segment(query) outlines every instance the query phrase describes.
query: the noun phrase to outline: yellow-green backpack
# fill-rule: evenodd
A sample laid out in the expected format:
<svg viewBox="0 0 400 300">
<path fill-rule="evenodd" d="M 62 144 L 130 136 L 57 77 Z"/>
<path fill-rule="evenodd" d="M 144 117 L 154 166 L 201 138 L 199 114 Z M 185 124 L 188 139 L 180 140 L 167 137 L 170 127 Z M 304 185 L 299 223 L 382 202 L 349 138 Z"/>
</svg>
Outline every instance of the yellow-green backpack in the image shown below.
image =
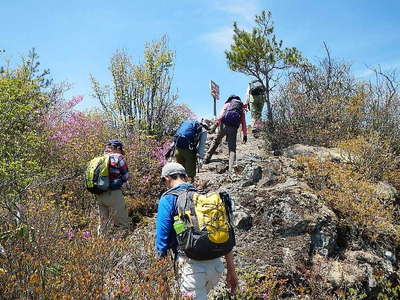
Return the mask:
<svg viewBox="0 0 400 300">
<path fill-rule="evenodd" d="M 219 257 L 229 253 L 235 245 L 235 236 L 233 227 L 231 223 L 231 201 L 229 195 L 226 193 L 211 192 L 206 194 L 201 193 L 192 188 L 185 190 L 178 190 L 167 193 L 172 194 L 177 196 L 176 206 L 177 206 L 178 215 L 174 217 L 174 229 L 177 235 L 178 245 L 178 251 L 183 251 L 187 257 L 198 260 L 207 260 Z"/>
<path fill-rule="evenodd" d="M 106 154 L 94 158 L 89 162 L 85 172 L 85 185 L 88 191 L 94 194 L 99 194 L 104 192 L 108 190 L 109 186 L 109 164 L 110 156 Z"/>
</svg>

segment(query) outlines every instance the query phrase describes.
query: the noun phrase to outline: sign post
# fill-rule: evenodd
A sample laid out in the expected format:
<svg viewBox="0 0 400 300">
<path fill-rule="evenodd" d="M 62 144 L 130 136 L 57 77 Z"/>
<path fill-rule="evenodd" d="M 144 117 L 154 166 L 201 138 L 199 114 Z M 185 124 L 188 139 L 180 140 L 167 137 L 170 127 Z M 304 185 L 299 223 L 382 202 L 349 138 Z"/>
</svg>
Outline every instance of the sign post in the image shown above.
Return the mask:
<svg viewBox="0 0 400 300">
<path fill-rule="evenodd" d="M 214 103 L 214 115 L 215 119 L 217 117 L 216 108 L 216 100 L 220 99 L 219 98 L 219 87 L 216 83 L 211 80 L 210 83 L 211 96 L 213 97 Z"/>
</svg>

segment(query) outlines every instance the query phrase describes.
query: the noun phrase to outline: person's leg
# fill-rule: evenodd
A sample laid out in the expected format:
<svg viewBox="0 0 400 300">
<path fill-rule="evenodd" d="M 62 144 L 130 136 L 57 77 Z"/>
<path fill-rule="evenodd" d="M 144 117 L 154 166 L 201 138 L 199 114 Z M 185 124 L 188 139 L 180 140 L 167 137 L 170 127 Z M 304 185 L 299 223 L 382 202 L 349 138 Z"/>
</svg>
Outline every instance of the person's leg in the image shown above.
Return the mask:
<svg viewBox="0 0 400 300">
<path fill-rule="evenodd" d="M 253 96 L 252 99 L 251 112 L 253 127 L 257 128 L 257 126 L 262 116 L 262 112 L 264 104 L 265 101 L 264 96 Z"/>
<path fill-rule="evenodd" d="M 112 203 L 110 203 L 110 205 L 113 211 L 113 217 L 114 225 L 119 229 L 129 229 L 130 227 L 130 223 L 125 203 L 122 192 L 119 188 L 118 190 L 115 190 L 111 191 Z"/>
<path fill-rule="evenodd" d="M 106 234 L 106 231 L 107 225 L 110 220 L 110 210 L 109 206 L 105 204 L 109 202 L 107 198 L 109 197 L 108 192 L 107 192 L 97 195 L 96 194 L 97 205 L 98 203 L 99 220 L 99 224 L 97 230 L 98 235 L 102 235 Z"/>
<path fill-rule="evenodd" d="M 176 162 L 182 165 L 186 164 L 185 163 L 185 158 L 183 154 L 183 149 L 176 147 L 175 152 L 175 158 Z"/>
<path fill-rule="evenodd" d="M 237 130 L 239 130 L 235 127 L 227 126 L 226 129 L 227 138 L 228 142 L 229 156 L 229 172 L 231 172 L 233 171 L 233 167 L 236 160 L 236 150 Z"/>
<path fill-rule="evenodd" d="M 180 289 L 183 299 L 207 300 L 208 294 L 206 287 L 206 270 L 205 265 L 202 261 L 197 261 L 184 257 L 178 257 L 178 270 L 180 277 Z"/>
<path fill-rule="evenodd" d="M 208 294 L 218 283 L 224 271 L 225 266 L 221 258 L 219 258 L 208 261 L 207 271 L 206 284 L 206 290 Z"/>
<path fill-rule="evenodd" d="M 209 163 L 211 159 L 212 156 L 220 144 L 223 138 L 226 134 L 225 125 L 224 127 L 222 123 L 221 126 L 220 125 L 219 130 L 216 137 L 215 138 L 212 143 L 209 150 L 207 152 L 204 161 L 204 163 Z"/>
<path fill-rule="evenodd" d="M 264 105 L 264 100 L 263 96 L 260 96 L 255 99 L 256 100 L 254 104 L 256 109 L 255 115 L 256 121 L 257 121 L 261 120 L 263 107 Z"/>
<path fill-rule="evenodd" d="M 196 153 L 197 152 L 186 149 L 182 149 L 184 150 L 182 153 L 184 157 L 184 163 L 183 165 L 186 171 L 188 177 L 193 178 L 193 180 L 196 175 L 196 166 L 197 164 Z"/>
</svg>

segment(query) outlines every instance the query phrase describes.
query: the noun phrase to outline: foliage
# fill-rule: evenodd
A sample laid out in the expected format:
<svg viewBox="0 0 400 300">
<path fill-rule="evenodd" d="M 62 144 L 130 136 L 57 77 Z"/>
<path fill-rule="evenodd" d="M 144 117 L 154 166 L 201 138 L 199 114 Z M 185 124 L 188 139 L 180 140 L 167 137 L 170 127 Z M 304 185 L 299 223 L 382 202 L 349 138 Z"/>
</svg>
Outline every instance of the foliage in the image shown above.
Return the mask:
<svg viewBox="0 0 400 300">
<path fill-rule="evenodd" d="M 51 174 L 51 179 L 47 183 L 53 186 L 54 197 L 62 201 L 62 195 L 68 192 L 75 196 L 69 199 L 82 207 L 86 207 L 90 203 L 84 196 L 83 174 L 87 164 L 92 158 L 101 154 L 108 139 L 112 137 L 113 133 L 101 115 L 93 113 L 89 114 L 81 112 L 75 110 L 75 106 L 83 100 L 83 97 L 75 97 L 65 102 L 60 101 L 44 116 L 43 120 L 47 133 L 47 142 L 49 146 L 45 151 Z"/>
<path fill-rule="evenodd" d="M 334 142 L 345 138 L 360 134 L 364 115 L 364 106 L 366 94 L 365 89 L 357 86 L 350 72 L 350 66 L 331 59 L 327 49 L 327 57 L 321 60 L 315 65 L 308 63 L 304 64 L 289 75 L 288 81 L 280 89 L 279 94 L 274 104 L 275 120 L 275 131 L 267 136 L 270 143 L 283 147 L 297 143 L 331 146 Z"/>
<path fill-rule="evenodd" d="M 165 162 L 165 158 L 164 156 L 167 150 L 168 142 L 162 143 L 155 137 L 143 135 L 132 135 L 126 140 L 125 155 L 128 163 L 130 175 L 129 184 L 129 188 L 126 192 L 127 195 L 126 200 L 128 208 L 129 208 L 133 214 L 148 215 L 155 212 L 156 206 L 156 202 L 165 187 L 161 185 L 160 176 L 161 168 Z"/>
<path fill-rule="evenodd" d="M 301 176 L 305 178 L 310 186 L 317 190 L 328 206 L 332 208 L 340 218 L 343 226 L 347 225 L 354 229 L 361 237 L 365 237 L 374 240 L 393 241 L 398 245 L 400 241 L 400 229 L 393 218 L 395 212 L 395 208 L 392 203 L 386 203 L 381 201 L 379 192 L 374 182 L 365 178 L 364 174 L 357 173 L 351 165 L 342 165 L 331 162 L 322 162 L 315 158 L 305 157 L 301 157 L 298 161 L 304 165 L 304 172 Z"/>
<path fill-rule="evenodd" d="M 120 50 L 115 53 L 111 59 L 110 69 L 113 80 L 111 87 L 107 86 L 101 87 L 98 81 L 92 75 L 91 78 L 94 95 L 100 102 L 104 111 L 112 125 L 123 130 L 126 136 L 131 132 L 142 131 L 147 134 L 156 134 L 160 136 L 164 134 L 170 130 L 169 126 L 184 114 L 186 119 L 190 113 L 187 107 L 183 110 L 175 104 L 178 95 L 172 91 L 172 70 L 174 63 L 174 53 L 167 46 L 167 37 L 163 36 L 160 40 L 145 46 L 144 55 L 144 62 L 137 65 L 133 64 L 131 59 L 125 51 Z M 175 111 L 181 109 L 176 113 Z"/>
<path fill-rule="evenodd" d="M 400 295 L 400 284 L 399 279 L 393 280 L 387 280 L 383 278 L 380 276 L 376 276 L 377 284 L 380 291 L 377 298 L 379 300 L 383 300 L 398 299 Z"/>
<path fill-rule="evenodd" d="M 395 73 L 385 73 L 379 70 L 375 70 L 376 82 L 363 82 L 355 80 L 351 73 L 350 65 L 331 58 L 328 48 L 325 47 L 327 55 L 315 64 L 304 63 L 289 75 L 288 80 L 280 87 L 278 95 L 273 105 L 275 121 L 275 132 L 267 132 L 266 137 L 268 144 L 280 148 L 297 143 L 331 146 L 342 140 L 355 138 L 360 135 L 367 135 L 371 132 L 375 132 L 390 143 L 391 147 L 397 152 L 399 148 L 399 138 L 400 121 L 399 117 L 400 101 Z"/>
<path fill-rule="evenodd" d="M 166 113 L 169 117 L 164 121 L 166 122 L 164 125 L 165 129 L 164 131 L 166 135 L 168 135 L 173 136 L 181 123 L 185 120 L 192 119 L 196 119 L 196 116 L 186 104 L 175 104 L 171 106 L 170 106 Z"/>
<path fill-rule="evenodd" d="M 400 99 L 399 90 L 400 84 L 395 71 L 390 71 L 384 72 L 379 68 L 375 69 L 371 69 L 375 76 L 375 80 L 364 83 L 364 87 L 366 92 L 365 111 L 365 116 L 364 123 L 367 130 L 377 132 L 382 136 L 387 138 L 396 152 L 399 153 L 400 149 Z"/>
<path fill-rule="evenodd" d="M 239 28 L 236 21 L 233 26 L 234 33 L 233 38 L 233 43 L 230 51 L 225 51 L 226 56 L 229 68 L 234 71 L 240 72 L 250 76 L 260 82 L 266 91 L 266 99 L 269 127 L 273 131 L 273 116 L 270 95 L 278 79 L 277 73 L 282 70 L 287 69 L 298 64 L 301 59 L 300 52 L 295 48 L 282 48 L 283 41 L 277 39 L 274 33 L 274 27 L 271 18 L 271 12 L 264 10 L 261 14 L 255 17 L 255 26 L 251 32 L 248 32 Z"/>
<path fill-rule="evenodd" d="M 238 291 L 233 295 L 227 292 L 219 293 L 211 298 L 219 300 L 230 299 L 243 300 L 247 299 L 258 300 L 268 299 L 272 300 L 281 298 L 279 297 L 284 290 L 288 279 L 284 278 L 280 279 L 277 276 L 277 270 L 273 267 L 268 268 L 265 272 L 258 272 L 254 266 L 249 266 L 249 267 L 242 269 L 238 272 L 241 279 L 243 279 L 243 283 Z"/>
<path fill-rule="evenodd" d="M 0 146 L 0 187 L 1 201 L 7 202 L 11 200 L 15 200 L 30 184 L 42 174 L 41 155 L 41 151 L 45 146 L 42 136 L 43 131 L 40 121 L 48 103 L 47 98 L 41 93 L 38 79 L 32 78 L 26 74 L 25 66 L 12 71 L 8 71 L 0 76 L 0 138 L 3 142 Z"/>
<path fill-rule="evenodd" d="M 136 232 L 136 240 L 104 239 L 93 235 L 93 226 L 83 224 L 81 228 L 73 226 L 79 221 L 80 217 L 75 210 L 67 205 L 60 205 L 53 201 L 51 194 L 34 193 L 24 202 L 26 223 L 23 230 L 10 224 L 1 223 L 0 229 L 3 244 L 6 250 L 6 255 L 0 258 L 0 294 L 6 299 L 20 299 L 21 297 L 39 299 L 101 299 L 106 295 L 113 297 L 122 297 L 132 299 L 154 299 L 167 292 L 167 287 L 174 278 L 172 264 L 168 261 L 156 262 L 153 253 L 153 240 L 144 232 Z M 87 224 L 95 224 L 96 220 L 89 218 Z M 176 293 L 172 288 L 169 293 Z"/>
<path fill-rule="evenodd" d="M 394 157 L 392 149 L 389 142 L 383 137 L 376 133 L 371 133 L 370 135 L 364 136 L 358 136 L 351 139 L 338 142 L 338 147 L 344 151 L 343 155 L 346 159 L 347 162 L 352 164 L 357 172 L 364 175 L 367 178 L 378 180 L 382 180 L 385 175 L 391 170 L 393 169 L 393 163 Z"/>
<path fill-rule="evenodd" d="M 50 160 L 54 162 L 54 169 L 53 176 L 59 183 L 53 191 L 58 193 L 53 196 L 63 202 L 62 195 L 67 192 L 71 194 L 69 201 L 82 208 L 89 208 L 91 202 L 87 198 L 88 194 L 84 192 L 83 179 L 83 174 L 87 164 L 92 158 L 102 153 L 108 139 L 115 137 L 120 138 L 121 133 L 109 127 L 103 115 L 94 113 L 89 114 L 73 110 L 77 104 L 82 101 L 82 97 L 75 97 L 68 101 L 59 103 L 46 115 L 45 123 L 49 132 L 49 141 L 52 145 L 51 150 L 47 155 Z M 146 215 L 155 210 L 155 201 L 161 190 L 159 178 L 160 167 L 163 163 L 165 148 L 160 148 L 162 144 L 154 137 L 139 133 L 130 135 L 122 140 L 124 144 L 125 157 L 128 165 L 130 175 L 129 186 L 125 191 L 127 205 L 132 214 Z"/>
</svg>

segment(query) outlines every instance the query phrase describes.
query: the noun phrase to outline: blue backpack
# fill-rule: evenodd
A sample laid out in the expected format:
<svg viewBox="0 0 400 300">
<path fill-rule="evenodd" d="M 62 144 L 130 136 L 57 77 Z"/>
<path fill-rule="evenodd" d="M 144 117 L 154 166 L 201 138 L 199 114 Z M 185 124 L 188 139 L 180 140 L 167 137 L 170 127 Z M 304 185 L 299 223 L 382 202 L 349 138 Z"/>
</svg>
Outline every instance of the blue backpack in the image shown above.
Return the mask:
<svg viewBox="0 0 400 300">
<path fill-rule="evenodd" d="M 201 125 L 198 121 L 194 120 L 187 120 L 183 122 L 182 122 L 176 133 L 174 137 L 175 146 L 178 148 L 191 150 L 195 150 L 199 139 L 199 136 L 202 130 Z"/>
<path fill-rule="evenodd" d="M 241 122 L 241 117 L 243 109 L 243 104 L 240 100 L 236 99 L 232 99 L 229 103 L 229 105 L 226 110 L 223 116 L 222 121 L 224 124 L 230 126 L 238 128 L 240 126 Z"/>
</svg>

